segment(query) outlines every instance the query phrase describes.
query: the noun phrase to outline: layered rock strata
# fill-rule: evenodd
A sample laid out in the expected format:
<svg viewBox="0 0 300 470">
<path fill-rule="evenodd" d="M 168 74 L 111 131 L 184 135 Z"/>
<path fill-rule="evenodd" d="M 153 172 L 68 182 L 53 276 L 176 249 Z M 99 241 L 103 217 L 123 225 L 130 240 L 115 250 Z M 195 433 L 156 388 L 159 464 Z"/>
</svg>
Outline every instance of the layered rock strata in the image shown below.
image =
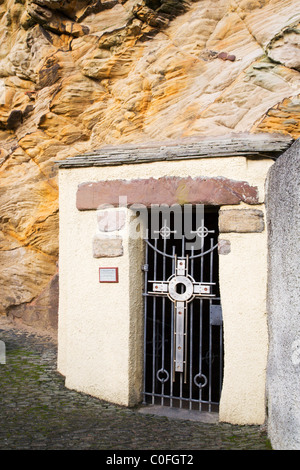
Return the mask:
<svg viewBox="0 0 300 470">
<path fill-rule="evenodd" d="M 297 138 L 300 134 L 299 114 L 300 66 L 299 58 L 300 36 L 300 14 L 298 0 L 91 0 L 0 0 L 0 179 L 0 313 L 19 318 L 29 324 L 41 324 L 46 328 L 55 328 L 58 240 L 58 194 L 56 161 L 107 145 L 163 140 L 195 136 L 214 136 L 237 132 L 278 132 Z"/>
</svg>

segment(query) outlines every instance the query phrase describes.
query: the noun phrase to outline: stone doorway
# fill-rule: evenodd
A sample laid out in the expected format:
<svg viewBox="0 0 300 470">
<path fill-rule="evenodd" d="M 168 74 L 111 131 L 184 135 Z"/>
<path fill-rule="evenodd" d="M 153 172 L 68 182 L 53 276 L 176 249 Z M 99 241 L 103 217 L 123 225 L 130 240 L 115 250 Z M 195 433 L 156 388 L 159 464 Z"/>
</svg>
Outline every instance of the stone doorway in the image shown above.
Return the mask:
<svg viewBox="0 0 300 470">
<path fill-rule="evenodd" d="M 207 207 L 203 212 L 203 206 L 179 206 L 170 214 L 163 211 L 158 215 L 149 212 L 148 227 L 148 237 L 146 241 L 146 253 L 144 295 L 145 329 L 144 360 L 144 386 L 143 390 L 144 404 L 149 404 L 203 411 L 218 411 L 222 385 L 223 371 L 223 326 L 220 299 L 218 271 L 218 208 Z"/>
</svg>

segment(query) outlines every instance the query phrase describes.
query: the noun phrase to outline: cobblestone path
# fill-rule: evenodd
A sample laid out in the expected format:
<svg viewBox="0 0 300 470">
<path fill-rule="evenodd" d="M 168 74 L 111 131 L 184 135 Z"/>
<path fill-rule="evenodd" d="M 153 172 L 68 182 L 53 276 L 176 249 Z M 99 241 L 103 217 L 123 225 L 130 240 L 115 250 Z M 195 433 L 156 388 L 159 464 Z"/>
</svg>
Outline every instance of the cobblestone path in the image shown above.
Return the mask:
<svg viewBox="0 0 300 470">
<path fill-rule="evenodd" d="M 180 420 L 157 416 L 141 414 L 136 410 L 131 410 L 112 405 L 89 396 L 66 389 L 64 385 L 64 379 L 56 370 L 56 344 L 54 340 L 22 329 L 2 328 L 0 320 L 0 341 L 4 342 L 6 351 L 5 364 L 0 364 L 0 381 L 1 385 L 0 404 L 0 450 L 104 450 L 108 451 L 121 450 L 196 450 L 270 450 L 266 433 L 258 426 L 235 426 L 222 423 L 212 424 Z"/>
</svg>

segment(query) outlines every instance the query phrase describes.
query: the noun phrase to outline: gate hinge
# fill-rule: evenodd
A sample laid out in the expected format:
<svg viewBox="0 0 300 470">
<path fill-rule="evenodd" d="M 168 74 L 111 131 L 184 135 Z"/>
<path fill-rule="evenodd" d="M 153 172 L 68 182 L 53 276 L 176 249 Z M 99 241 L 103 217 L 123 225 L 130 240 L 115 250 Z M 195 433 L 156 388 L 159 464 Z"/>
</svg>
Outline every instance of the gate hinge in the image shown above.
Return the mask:
<svg viewBox="0 0 300 470">
<path fill-rule="evenodd" d="M 149 264 L 143 264 L 142 267 L 142 271 L 147 272 L 149 271 Z"/>
</svg>

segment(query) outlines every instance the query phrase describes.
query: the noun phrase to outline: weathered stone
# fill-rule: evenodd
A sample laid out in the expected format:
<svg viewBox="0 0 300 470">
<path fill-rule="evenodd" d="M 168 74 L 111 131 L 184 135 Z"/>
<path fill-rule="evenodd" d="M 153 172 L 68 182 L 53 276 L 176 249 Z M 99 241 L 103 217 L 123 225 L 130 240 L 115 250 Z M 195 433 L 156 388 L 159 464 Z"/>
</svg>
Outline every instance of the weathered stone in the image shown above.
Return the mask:
<svg viewBox="0 0 300 470">
<path fill-rule="evenodd" d="M 271 59 L 284 65 L 287 67 L 294 68 L 297 70 L 300 70 L 300 23 L 298 26 L 290 27 L 286 28 L 281 32 L 274 37 L 268 45 L 266 49 L 268 55 Z"/>
<path fill-rule="evenodd" d="M 101 231 L 105 232 L 118 231 L 122 229 L 124 227 L 126 219 L 126 215 L 124 211 L 122 210 L 117 210 L 109 211 L 105 210 L 103 211 L 99 211 L 97 214 L 98 229 Z"/>
<path fill-rule="evenodd" d="M 67 117 L 76 118 L 85 111 L 88 106 L 95 101 L 100 101 L 105 98 L 105 91 L 101 84 L 84 77 L 79 73 L 71 75 L 64 80 L 64 86 L 59 88 L 56 92 L 51 101 L 50 110 L 54 113 Z"/>
<path fill-rule="evenodd" d="M 23 114 L 21 110 L 13 110 L 10 114 L 7 120 L 7 129 L 14 129 L 18 127 L 22 121 L 23 117 Z"/>
<path fill-rule="evenodd" d="M 133 14 L 139 19 L 144 22 L 156 28 L 162 28 L 168 25 L 169 24 L 169 20 L 163 16 L 156 13 L 151 9 L 144 5 L 145 6 L 138 4 L 134 7 L 133 12 Z"/>
<path fill-rule="evenodd" d="M 36 299 L 31 302 L 13 306 L 8 309 L 8 317 L 12 319 L 19 319 L 22 323 L 30 326 L 39 327 L 48 330 L 56 330 L 58 318 L 57 317 L 59 295 L 58 278 L 58 274 L 55 274 L 49 283 L 36 298 Z"/>
<path fill-rule="evenodd" d="M 59 72 L 61 68 L 59 64 L 58 63 L 54 63 L 53 59 L 47 61 L 44 68 L 39 69 L 39 86 L 42 87 L 49 86 L 53 84 L 58 81 L 61 76 Z"/>
<path fill-rule="evenodd" d="M 19 302 L 32 302 L 51 279 L 57 258 L 57 204 L 58 193 L 55 162 L 108 145 L 133 144 L 151 141 L 208 136 L 212 137 L 242 132 L 279 132 L 296 138 L 300 136 L 299 102 L 298 35 L 291 29 L 298 28 L 298 0 L 243 0 L 239 2 L 230 0 L 202 0 L 192 2 L 152 0 L 89 1 L 85 0 L 0 0 L 0 178 L 1 263 L 0 274 L 2 288 L 0 294 L 1 313 Z M 41 269 L 43 285 L 32 285 L 32 276 Z M 22 279 L 14 270 L 16 265 L 22 266 Z M 218 53 L 227 53 L 227 60 L 218 60 Z M 8 257 L 14 253 L 14 264 Z"/>
<path fill-rule="evenodd" d="M 264 229 L 264 215 L 261 210 L 251 209 L 229 209 L 227 210 L 221 210 L 219 213 L 219 227 L 220 233 L 224 233 L 235 232 L 241 233 L 262 232 Z"/>
<path fill-rule="evenodd" d="M 236 56 L 235 55 L 229 54 L 226 52 L 219 52 L 221 53 L 217 54 L 217 58 L 224 60 L 224 61 L 227 60 L 234 62 L 236 58 Z"/>
<path fill-rule="evenodd" d="M 112 8 L 119 0 L 93 0 L 89 1 L 85 0 L 34 0 L 33 3 L 37 4 L 44 7 L 54 10 L 58 10 L 62 12 L 71 18 L 77 21 L 82 21 L 86 16 L 97 13 L 107 8 Z"/>
<path fill-rule="evenodd" d="M 156 10 L 160 13 L 163 13 L 168 15 L 171 17 L 175 17 L 183 13 L 187 10 L 189 3 L 188 1 L 184 0 L 161 0 L 161 6 Z"/>
<path fill-rule="evenodd" d="M 32 302 L 45 288 L 57 270 L 55 262 L 55 258 L 34 250 L 23 247 L 19 245 L 13 249 L 0 251 L 0 265 L 6 267 L 0 273 L 1 294 L 0 309 L 0 314 L 7 312 L 11 308 Z"/>
<path fill-rule="evenodd" d="M 96 209 L 102 204 L 110 204 L 116 206 L 119 204 L 119 196 L 127 197 L 127 205 L 140 204 L 149 207 L 153 204 L 166 204 L 170 206 L 174 204 L 209 204 L 213 205 L 232 204 L 238 204 L 242 201 L 252 204 L 258 203 L 258 195 L 257 188 L 251 186 L 246 182 L 238 181 L 234 181 L 224 178 L 203 178 L 199 177 L 193 178 L 189 177 L 185 178 L 175 177 L 164 177 L 156 179 L 152 178 L 127 181 L 123 180 L 103 181 L 91 183 L 82 183 L 77 190 L 77 200 L 76 202 L 78 210 L 85 210 Z"/>
<path fill-rule="evenodd" d="M 145 4 L 150 8 L 154 10 L 155 10 L 161 6 L 161 0 L 145 0 Z"/>
<path fill-rule="evenodd" d="M 277 131 L 287 135 L 291 135 L 300 136 L 300 94 L 292 97 L 284 99 L 282 102 L 276 104 L 274 107 L 270 108 L 262 118 L 253 128 L 256 132 L 268 132 Z"/>
<path fill-rule="evenodd" d="M 93 257 L 95 258 L 118 257 L 123 255 L 123 248 L 122 239 L 120 236 L 116 238 L 100 236 L 101 235 L 96 235 L 93 240 Z"/>
<path fill-rule="evenodd" d="M 78 37 L 89 33 L 89 29 L 87 26 L 78 24 L 72 21 L 65 17 L 61 14 L 49 9 L 33 3 L 29 6 L 28 11 L 29 15 L 38 23 L 44 26 L 44 28 L 54 32 L 58 34 L 67 34 L 76 37 Z"/>
<path fill-rule="evenodd" d="M 231 244 L 229 240 L 221 239 L 219 239 L 218 244 L 218 251 L 219 255 L 226 255 L 230 253 L 231 251 Z"/>
<path fill-rule="evenodd" d="M 73 14 L 80 8 L 85 7 L 87 2 L 84 0 L 30 0 L 30 3 L 39 5 L 48 9 L 54 10 L 58 10 L 62 12 L 71 16 L 71 12 L 73 9 Z M 93 1 L 89 3 L 94 3 Z"/>
</svg>

